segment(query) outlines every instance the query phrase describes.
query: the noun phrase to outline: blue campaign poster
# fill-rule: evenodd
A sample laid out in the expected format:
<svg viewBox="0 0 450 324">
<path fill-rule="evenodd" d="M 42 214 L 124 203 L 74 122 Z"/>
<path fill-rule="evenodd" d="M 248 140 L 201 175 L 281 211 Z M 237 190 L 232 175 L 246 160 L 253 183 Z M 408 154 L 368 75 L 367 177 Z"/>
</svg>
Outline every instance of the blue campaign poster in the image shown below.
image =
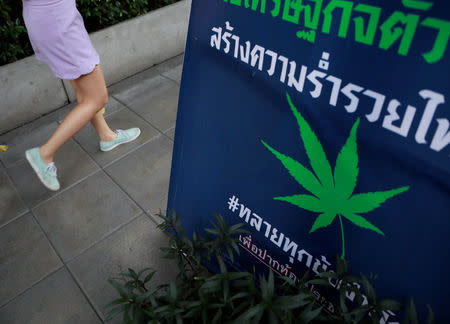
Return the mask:
<svg viewBox="0 0 450 324">
<path fill-rule="evenodd" d="M 363 1 L 328 0 L 193 0 L 185 56 L 176 129 L 168 208 L 179 212 L 188 231 L 208 227 L 214 212 L 221 214 L 229 224 L 244 222 L 252 234 L 240 238 L 241 256 L 231 265 L 236 269 L 250 269 L 254 264 L 260 272 L 271 268 L 277 273 L 295 279 L 307 270 L 336 269 L 335 256 L 345 256 L 355 273 L 377 273 L 376 289 L 380 296 L 406 301 L 412 296 L 421 311 L 429 303 L 438 317 L 448 323 L 450 247 L 450 56 L 448 45 L 450 34 L 450 1 L 402 0 Z M 393 312 L 385 315 L 384 323 L 399 323 L 401 317 Z"/>
</svg>

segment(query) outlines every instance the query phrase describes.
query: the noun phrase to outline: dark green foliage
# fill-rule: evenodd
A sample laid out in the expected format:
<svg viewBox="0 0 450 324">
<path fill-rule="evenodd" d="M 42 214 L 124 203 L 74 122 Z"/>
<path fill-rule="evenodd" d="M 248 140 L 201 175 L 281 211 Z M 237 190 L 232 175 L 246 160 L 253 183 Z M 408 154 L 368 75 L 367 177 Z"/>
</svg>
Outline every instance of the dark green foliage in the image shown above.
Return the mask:
<svg viewBox="0 0 450 324">
<path fill-rule="evenodd" d="M 194 232 L 191 240 L 180 223 L 180 215 L 172 212 L 168 217 L 159 215 L 163 221 L 158 227 L 167 232 L 169 236 L 169 246 L 161 248 L 163 257 L 177 260 L 179 271 L 176 282 L 152 287 L 151 282 L 154 272 L 147 268 L 137 272 L 130 269 L 119 278 L 108 280 L 121 296 L 105 307 L 110 308 L 107 321 L 120 314 L 124 324 L 177 323 L 233 323 L 237 324 L 254 323 L 278 323 L 283 324 L 302 323 L 379 323 L 384 311 L 389 310 L 395 311 L 403 309 L 406 315 L 405 323 L 417 323 L 416 309 L 412 300 L 405 309 L 398 301 L 386 299 L 378 299 L 371 283 L 376 277 L 357 277 L 350 274 L 347 261 L 336 257 L 337 271 L 323 272 L 311 279 L 308 272 L 297 283 L 286 277 L 275 276 L 271 269 L 266 276 L 247 272 L 228 271 L 224 258 L 232 260 L 239 254 L 238 241 L 238 234 L 248 233 L 243 229 L 245 223 L 228 226 L 221 215 L 216 215 L 211 227 L 205 229 L 204 236 Z M 333 313 L 328 312 L 312 291 L 312 286 L 332 296 L 336 296 Z M 218 274 L 212 274 L 201 264 L 212 258 L 216 259 L 220 270 Z M 434 323 L 434 316 L 430 307 L 428 323 Z M 349 294 L 354 294 L 353 304 L 345 296 Z"/>
<path fill-rule="evenodd" d="M 131 18 L 144 14 L 150 11 L 178 1 L 180 0 L 125 0 L 121 1 L 117 0 L 76 0 L 77 7 L 81 14 L 84 20 L 86 29 L 91 32 L 110 26 L 125 20 Z M 19 0 L 0 0 L 0 66 L 33 54 L 33 51 L 30 43 L 22 16 L 22 2 Z"/>
<path fill-rule="evenodd" d="M 129 0 L 125 1 L 113 0 L 77 0 L 77 6 L 85 22 L 86 29 L 90 32 L 115 24 L 130 18 L 144 14 L 152 10 L 177 2 L 178 0 Z"/>
<path fill-rule="evenodd" d="M 27 34 L 22 17 L 22 9 L 21 2 L 16 0 L 0 0 L 0 65 L 3 65 L 29 55 L 33 53 Z"/>
</svg>

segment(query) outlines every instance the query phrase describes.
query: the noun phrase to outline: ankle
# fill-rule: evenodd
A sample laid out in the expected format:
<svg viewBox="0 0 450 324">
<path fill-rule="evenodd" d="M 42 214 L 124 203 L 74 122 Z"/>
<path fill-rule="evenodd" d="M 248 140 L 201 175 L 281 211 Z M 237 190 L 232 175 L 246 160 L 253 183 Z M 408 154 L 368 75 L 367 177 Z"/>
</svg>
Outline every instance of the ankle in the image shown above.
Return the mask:
<svg viewBox="0 0 450 324">
<path fill-rule="evenodd" d="M 113 141 L 117 138 L 118 134 L 112 131 L 105 134 L 103 134 L 100 136 L 100 140 L 106 142 Z"/>
<path fill-rule="evenodd" d="M 43 162 L 49 164 L 47 163 L 53 162 L 53 155 L 49 154 L 48 154 L 43 146 L 41 146 L 39 150 L 40 150 L 40 155 Z"/>
</svg>

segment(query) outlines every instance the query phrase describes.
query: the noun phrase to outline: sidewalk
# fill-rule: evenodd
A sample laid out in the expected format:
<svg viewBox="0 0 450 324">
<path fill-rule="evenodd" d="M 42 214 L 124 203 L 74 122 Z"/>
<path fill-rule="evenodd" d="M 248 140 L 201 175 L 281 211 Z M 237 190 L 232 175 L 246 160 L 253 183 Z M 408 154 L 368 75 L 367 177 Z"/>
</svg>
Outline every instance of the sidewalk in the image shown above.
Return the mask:
<svg viewBox="0 0 450 324">
<path fill-rule="evenodd" d="M 159 210 L 166 211 L 175 124 L 183 56 L 178 56 L 109 87 L 109 102 L 106 108 L 105 118 L 113 129 L 119 128 L 140 127 L 142 132 L 137 141 L 122 145 L 110 152 L 100 152 L 98 138 L 92 126 L 88 125 L 64 145 L 55 158 L 61 190 L 53 193 L 44 188 L 25 159 L 24 151 L 45 142 L 73 106 L 69 105 L 18 129 L 0 136 L 0 142 L 9 145 L 9 151 L 0 154 L 0 324 L 80 324 L 103 323 L 106 313 L 103 306 L 119 296 L 107 280 L 130 267 L 136 270 L 149 266 L 157 270 L 153 283 L 167 282 L 175 277 L 177 268 L 174 262 L 160 258 L 159 248 L 167 244 L 167 237 L 155 225 L 161 221 L 155 215 Z"/>
</svg>

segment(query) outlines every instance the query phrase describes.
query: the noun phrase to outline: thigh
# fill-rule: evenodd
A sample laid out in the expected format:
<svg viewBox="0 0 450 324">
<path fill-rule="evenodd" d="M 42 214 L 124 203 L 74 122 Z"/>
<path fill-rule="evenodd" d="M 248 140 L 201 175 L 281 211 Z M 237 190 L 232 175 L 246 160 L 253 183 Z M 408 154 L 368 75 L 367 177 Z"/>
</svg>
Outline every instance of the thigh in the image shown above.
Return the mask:
<svg viewBox="0 0 450 324">
<path fill-rule="evenodd" d="M 77 95 L 77 100 L 82 101 L 87 100 L 91 100 L 102 99 L 107 96 L 107 91 L 106 84 L 104 78 L 103 73 L 99 65 L 96 65 L 93 71 L 88 74 L 80 76 L 80 77 L 74 80 L 70 80 L 70 82 L 75 91 Z"/>
<path fill-rule="evenodd" d="M 78 103 L 82 102 L 83 98 L 81 91 L 77 83 L 74 82 L 74 80 L 69 80 L 69 81 L 71 85 L 74 90 L 76 97 Z"/>
</svg>

